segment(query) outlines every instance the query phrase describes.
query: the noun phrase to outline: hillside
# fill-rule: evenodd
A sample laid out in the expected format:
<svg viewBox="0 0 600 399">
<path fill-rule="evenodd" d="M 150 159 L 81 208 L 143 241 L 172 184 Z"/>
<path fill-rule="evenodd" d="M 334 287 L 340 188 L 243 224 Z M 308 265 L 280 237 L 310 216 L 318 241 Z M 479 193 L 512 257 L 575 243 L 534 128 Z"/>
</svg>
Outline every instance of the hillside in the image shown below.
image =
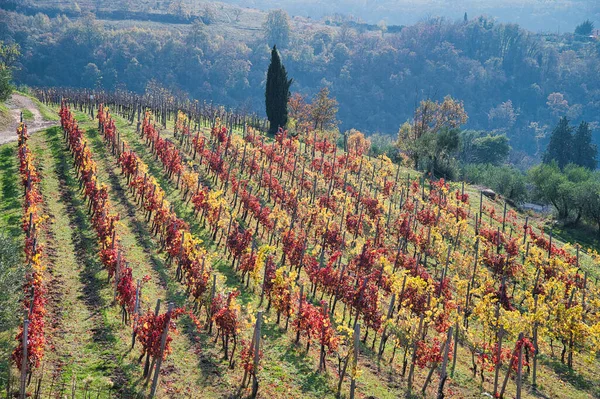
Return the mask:
<svg viewBox="0 0 600 399">
<path fill-rule="evenodd" d="M 500 21 L 517 23 L 529 30 L 551 32 L 573 30 L 576 25 L 586 18 L 600 19 L 600 9 L 597 2 L 587 0 L 573 1 L 508 0 L 490 1 L 482 1 L 476 0 L 455 2 L 432 0 L 388 0 L 372 2 L 367 2 L 355 0 L 346 0 L 331 2 L 288 0 L 254 0 L 248 1 L 230 0 L 226 2 L 246 6 L 256 7 L 265 10 L 273 8 L 283 8 L 293 14 L 320 18 L 337 14 L 351 15 L 357 18 L 374 24 L 384 20 L 388 25 L 395 24 L 410 25 L 430 16 L 442 16 L 451 20 L 461 19 L 466 11 L 469 15 L 479 15 L 483 14 L 496 16 Z"/>
<path fill-rule="evenodd" d="M 600 32 L 595 24 L 599 6 L 587 0 L 469 0 L 281 1 L 273 11 L 271 0 L 209 2 L 194 0 L 0 0 L 0 398 L 141 398 L 476 399 L 600 398 Z"/>
<path fill-rule="evenodd" d="M 206 15 L 206 8 L 212 8 L 219 13 L 227 14 L 233 21 L 238 13 L 245 14 L 252 9 L 268 10 L 282 7 L 290 14 L 319 20 L 323 18 L 345 16 L 374 25 L 384 20 L 387 25 L 411 25 L 431 16 L 440 16 L 451 20 L 462 19 L 464 12 L 473 15 L 493 15 L 503 22 L 515 22 L 532 31 L 553 32 L 572 31 L 576 25 L 587 18 L 600 20 L 600 9 L 595 2 L 587 0 L 543 2 L 538 0 L 464 1 L 459 4 L 433 0 L 424 1 L 404 0 L 379 1 L 375 4 L 352 0 L 325 3 L 315 0 L 309 1 L 287 0 L 282 1 L 264 0 L 255 0 L 247 1 L 231 0 L 219 2 L 190 0 L 169 1 L 159 2 L 143 0 L 133 2 L 124 0 L 78 1 L 76 8 L 70 0 L 25 0 L 21 5 L 42 11 L 57 10 L 68 13 L 79 10 L 100 13 L 122 12 L 143 13 L 189 17 Z"/>
<path fill-rule="evenodd" d="M 415 106 L 423 98 L 441 99 L 448 95 L 463 101 L 468 115 L 466 128 L 507 134 L 512 148 L 511 161 L 523 169 L 540 159 L 551 130 L 560 116 L 567 115 L 575 124 L 583 120 L 591 123 L 598 142 L 599 90 L 600 41 L 567 33 L 535 34 L 514 24 L 502 24 L 492 18 L 470 14 L 467 21 L 430 18 L 405 27 L 388 25 L 385 31 L 375 25 L 359 24 L 341 16 L 320 21 L 297 16 L 290 17 L 289 45 L 279 45 L 286 66 L 295 83 L 291 90 L 312 97 L 325 85 L 339 101 L 340 130 L 355 128 L 370 134 L 379 132 L 394 138 L 401 124 L 412 117 Z M 262 113 L 264 82 L 269 50 L 262 26 L 267 14 L 262 11 L 219 3 L 160 2 L 156 4 L 112 2 L 53 2 L 37 1 L 11 7 L 17 11 L 1 11 L 0 39 L 21 44 L 23 56 L 15 76 L 18 82 L 33 86 L 60 85 L 79 87 L 125 88 L 142 93 L 147 82 L 153 79 L 175 92 L 240 109 Z M 51 18 L 45 17 L 37 11 L 46 11 Z"/>
<path fill-rule="evenodd" d="M 182 103 L 141 115 L 140 126 L 135 123 L 138 104 L 146 100 L 96 94 L 92 109 L 88 93 L 54 90 L 43 94 L 42 100 L 69 98 L 60 111 L 67 138 L 58 126 L 35 133 L 20 142 L 1 146 L 0 228 L 31 247 L 18 223 L 32 204 L 22 204 L 18 153 L 27 154 L 26 168 L 37 191 L 34 229 L 39 241 L 38 298 L 45 295 L 47 348 L 42 362 L 35 368 L 30 391 L 40 383 L 43 393 L 85 392 L 130 397 L 149 390 L 142 379 L 141 338 L 131 351 L 131 322 L 122 323 L 123 309 L 129 309 L 126 287 L 143 278 L 139 312 L 146 314 L 159 298 L 190 310 L 203 326 L 197 331 L 194 319 L 181 315 L 159 378 L 158 397 L 233 397 L 250 395 L 250 388 L 241 388 L 245 352 L 252 337 L 256 312 L 263 311 L 258 394 L 275 398 L 334 397 L 343 363 L 351 362 L 340 389 L 347 398 L 352 379 L 356 379 L 356 397 L 398 398 L 412 388 L 413 397 L 433 397 L 439 386 L 442 358 L 448 352 L 446 395 L 453 398 L 472 398 L 494 390 L 494 363 L 506 388 L 505 396 L 595 398 L 600 394 L 600 365 L 593 354 L 598 348 L 598 256 L 581 252 L 537 229 L 540 220 L 516 213 L 501 199 L 489 200 L 472 187 L 422 179 L 420 173 L 362 155 L 362 136 L 353 136 L 350 154 L 324 140 L 280 138 L 276 141 L 248 130 L 245 134 L 232 116 L 222 115 L 223 129 L 210 129 L 214 122 L 201 110 Z M 232 317 L 237 350 L 228 334 L 229 351 L 218 334 L 229 325 L 215 315 L 212 329 L 206 311 L 220 298 L 237 289 L 239 296 L 216 307 Z M 531 349 L 522 349 L 522 371 L 506 366 L 520 333 L 540 348 L 537 357 Z M 504 365 L 490 360 L 498 330 L 503 330 Z M 103 256 L 103 249 L 117 248 L 122 262 L 109 282 L 111 259 Z M 14 330 L 0 336 L 5 353 L 15 347 Z M 441 346 L 448 337 L 459 342 L 445 353 Z M 355 342 L 352 337 L 353 324 L 361 325 Z M 112 101 L 111 111 L 99 105 L 101 100 Z M 117 224 L 101 223 L 117 215 Z M 326 364 L 319 362 L 323 343 Z M 537 392 L 530 386 L 536 372 Z M 102 226 L 116 229 L 113 237 Z M 100 108 L 100 128 L 94 117 Z M 57 103 L 48 103 L 58 113 Z"/>
</svg>

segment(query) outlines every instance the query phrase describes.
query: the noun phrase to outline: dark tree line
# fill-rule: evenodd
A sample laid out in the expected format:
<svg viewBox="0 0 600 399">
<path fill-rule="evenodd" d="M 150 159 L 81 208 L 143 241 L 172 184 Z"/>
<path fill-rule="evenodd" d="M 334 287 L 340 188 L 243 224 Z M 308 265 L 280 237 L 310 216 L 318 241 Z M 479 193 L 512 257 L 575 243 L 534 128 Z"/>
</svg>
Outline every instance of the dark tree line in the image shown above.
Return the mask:
<svg viewBox="0 0 600 399">
<path fill-rule="evenodd" d="M 324 86 L 339 103 L 338 117 L 341 131 L 356 128 L 366 133 L 395 134 L 402 123 L 411 118 L 416 103 L 427 98 L 440 101 L 447 95 L 462 101 L 470 119 L 464 128 L 476 130 L 499 130 L 508 137 L 516 159 L 539 156 L 547 144 L 549 131 L 559 115 L 566 115 L 573 121 L 599 122 L 600 104 L 596 99 L 600 89 L 600 41 L 580 41 L 575 34 L 545 35 L 531 33 L 514 24 L 500 24 L 490 18 L 471 18 L 454 22 L 431 19 L 383 35 L 357 29 L 350 24 L 330 25 L 313 23 L 311 29 L 299 29 L 291 22 L 289 34 L 284 30 L 275 30 L 286 46 L 279 48 L 289 74 L 294 77 L 294 90 L 311 98 Z M 155 80 L 175 92 L 229 106 L 264 112 L 265 74 L 270 60 L 269 31 L 254 37 L 222 31 L 198 22 L 174 26 L 154 24 L 151 30 L 142 22 L 131 22 L 126 25 L 98 21 L 89 16 L 72 20 L 63 16 L 49 18 L 42 14 L 27 16 L 12 12 L 0 11 L 0 40 L 20 45 L 22 56 L 15 76 L 16 82 L 36 86 L 100 87 L 109 90 L 119 88 L 143 92 L 148 81 Z"/>
</svg>

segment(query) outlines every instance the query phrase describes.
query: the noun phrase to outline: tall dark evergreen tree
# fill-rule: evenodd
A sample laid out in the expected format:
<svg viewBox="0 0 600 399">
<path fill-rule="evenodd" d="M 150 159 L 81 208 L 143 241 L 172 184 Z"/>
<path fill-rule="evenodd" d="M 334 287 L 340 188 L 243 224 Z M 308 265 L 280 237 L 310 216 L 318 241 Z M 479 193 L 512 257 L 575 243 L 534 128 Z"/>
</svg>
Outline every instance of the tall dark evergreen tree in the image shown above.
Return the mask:
<svg viewBox="0 0 600 399">
<path fill-rule="evenodd" d="M 593 31 L 594 27 L 594 23 L 588 19 L 576 27 L 575 32 L 576 35 L 581 35 L 586 36 L 590 35 Z"/>
<path fill-rule="evenodd" d="M 576 164 L 592 170 L 596 169 L 597 165 L 597 160 L 598 150 L 596 145 L 592 143 L 592 132 L 587 122 L 583 121 L 579 126 L 573 137 L 573 143 L 572 162 Z"/>
<path fill-rule="evenodd" d="M 571 162 L 572 158 L 573 139 L 572 132 L 573 128 L 569 124 L 567 117 L 562 117 L 553 131 L 551 135 L 550 140 L 543 158 L 543 162 L 548 164 L 552 162 L 553 160 L 556 161 L 561 170 L 568 164 Z"/>
<path fill-rule="evenodd" d="M 274 44 L 271 55 L 271 61 L 268 69 L 265 95 L 266 109 L 266 113 L 270 123 L 269 134 L 275 134 L 279 127 L 285 128 L 288 120 L 288 114 L 287 107 L 290 94 L 289 89 L 292 83 L 293 79 L 288 79 L 286 70 L 281 61 L 279 53 Z"/>
</svg>

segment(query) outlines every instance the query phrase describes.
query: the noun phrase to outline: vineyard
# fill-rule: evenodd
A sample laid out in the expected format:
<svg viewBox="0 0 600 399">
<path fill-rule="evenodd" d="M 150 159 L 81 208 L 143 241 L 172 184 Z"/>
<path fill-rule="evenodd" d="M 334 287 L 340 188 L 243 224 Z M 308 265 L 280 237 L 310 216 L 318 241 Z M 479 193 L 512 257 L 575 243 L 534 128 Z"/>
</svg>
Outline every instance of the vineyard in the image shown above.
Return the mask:
<svg viewBox="0 0 600 399">
<path fill-rule="evenodd" d="M 270 138 L 264 120 L 210 105 L 166 96 L 53 89 L 36 91 L 38 98 L 60 116 L 60 125 L 31 135 L 23 122 L 16 129 L 17 143 L 5 145 L 1 154 L 11 156 L 0 176 L 3 186 L 14 185 L 21 208 L 16 228 L 4 218 L 1 226 L 20 238 L 28 273 L 23 284 L 23 325 L 11 335 L 8 375 L 0 378 L 6 397 L 230 397 L 469 398 L 600 397 L 600 314 L 599 253 L 558 241 L 533 218 L 518 213 L 501 198 L 491 199 L 465 184 L 434 180 L 393 163 L 386 157 L 368 157 L 370 141 L 357 131 L 341 140 L 314 132 L 295 138 L 282 130 Z M 4 189 L 1 202 L 10 200 Z"/>
</svg>

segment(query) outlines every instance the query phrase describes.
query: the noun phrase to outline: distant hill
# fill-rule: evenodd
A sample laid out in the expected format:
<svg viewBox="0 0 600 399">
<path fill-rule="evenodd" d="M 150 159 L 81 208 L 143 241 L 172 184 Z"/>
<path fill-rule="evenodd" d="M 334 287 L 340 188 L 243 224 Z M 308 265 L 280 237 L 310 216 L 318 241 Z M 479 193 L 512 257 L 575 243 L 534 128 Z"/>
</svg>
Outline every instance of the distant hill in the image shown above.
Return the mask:
<svg viewBox="0 0 600 399">
<path fill-rule="evenodd" d="M 225 2 L 267 10 L 273 8 L 283 8 L 293 14 L 318 18 L 336 14 L 352 15 L 373 25 L 383 19 L 387 24 L 405 25 L 412 24 L 431 16 L 442 16 L 453 20 L 462 18 L 465 12 L 472 16 L 484 14 L 496 17 L 501 21 L 507 23 L 518 23 L 528 29 L 535 31 L 572 31 L 582 20 L 589 18 L 600 21 L 600 3 L 594 0 L 551 0 L 452 0 L 448 1 L 434 0 L 378 0 L 374 1 L 346 0 L 333 1 L 311 0 L 224 0 Z"/>
<path fill-rule="evenodd" d="M 356 128 L 369 133 L 379 132 L 395 136 L 400 125 L 411 117 L 416 103 L 424 98 L 440 99 L 449 94 L 463 102 L 469 118 L 466 128 L 504 132 L 509 136 L 515 162 L 529 164 L 543 152 L 550 131 L 560 116 L 566 115 L 575 123 L 584 120 L 590 122 L 596 137 L 600 134 L 600 40 L 563 33 L 534 33 L 514 24 L 504 24 L 493 18 L 468 13 L 466 22 L 461 11 L 460 19 L 454 20 L 432 17 L 407 26 L 371 23 L 364 14 L 361 19 L 342 15 L 331 15 L 320 20 L 296 15 L 290 16 L 291 32 L 289 46 L 279 46 L 290 76 L 294 78 L 293 90 L 312 97 L 322 86 L 327 86 L 339 102 L 340 130 Z M 53 85 L 113 89 L 121 87 L 140 92 L 153 79 L 171 89 L 197 98 L 263 113 L 265 72 L 268 64 L 269 51 L 262 27 L 267 15 L 264 11 L 217 2 L 167 1 L 84 1 L 48 0 L 19 2 L 8 0 L 0 6 L 0 40 L 15 41 L 21 45 L 23 56 L 16 77 L 19 82 L 31 85 Z M 578 13 L 588 5 L 592 11 L 598 7 L 590 3 L 575 0 L 570 10 Z"/>
</svg>

